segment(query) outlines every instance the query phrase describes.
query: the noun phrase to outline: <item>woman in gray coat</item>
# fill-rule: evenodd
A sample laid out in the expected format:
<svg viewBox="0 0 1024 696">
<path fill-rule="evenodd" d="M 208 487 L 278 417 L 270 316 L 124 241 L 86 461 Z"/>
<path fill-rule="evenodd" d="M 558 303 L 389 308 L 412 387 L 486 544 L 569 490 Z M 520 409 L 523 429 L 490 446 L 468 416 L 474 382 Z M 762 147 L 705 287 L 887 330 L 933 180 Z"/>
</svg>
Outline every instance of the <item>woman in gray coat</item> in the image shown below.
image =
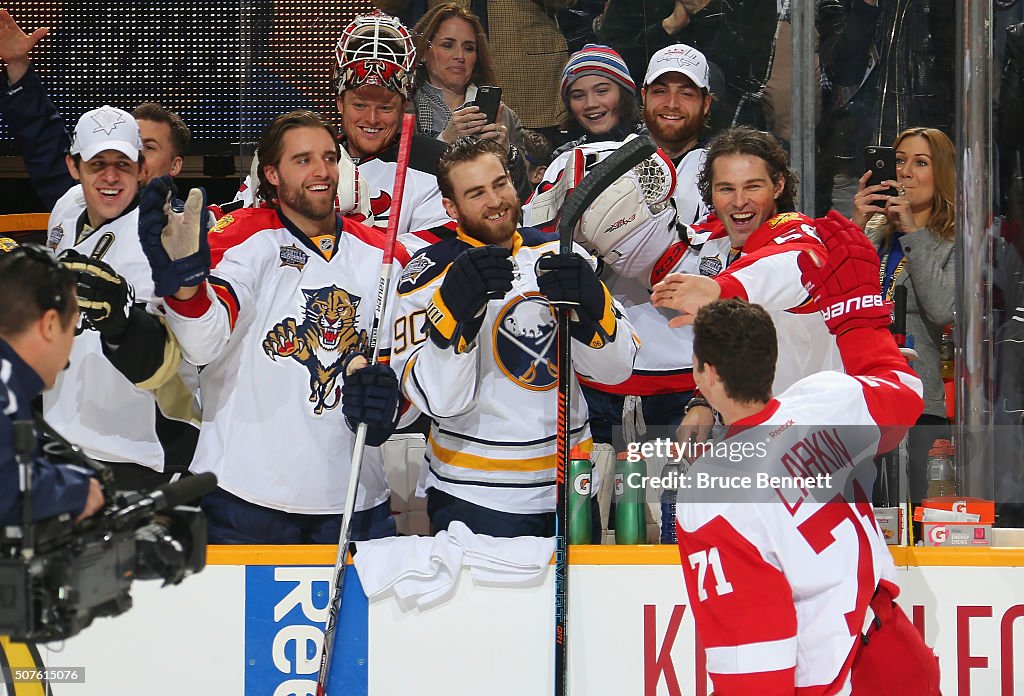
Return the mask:
<svg viewBox="0 0 1024 696">
<path fill-rule="evenodd" d="M 881 289 L 885 298 L 891 301 L 898 286 L 907 287 L 907 335 L 912 336 L 919 358 L 912 364 L 924 384 L 925 411 L 909 434 L 911 501 L 916 505 L 927 495 L 927 452 L 935 439 L 950 437 L 940 363 L 939 346 L 944 327 L 953 321 L 954 291 L 954 271 L 953 246 L 955 215 L 955 169 L 953 143 L 938 129 L 916 127 L 900 132 L 895 141 L 897 180 L 867 187 L 870 171 L 860 178 L 858 192 L 854 198 L 855 210 L 853 221 L 863 229 L 879 250 Z M 891 197 L 882 192 L 894 187 L 899 194 Z"/>
</svg>

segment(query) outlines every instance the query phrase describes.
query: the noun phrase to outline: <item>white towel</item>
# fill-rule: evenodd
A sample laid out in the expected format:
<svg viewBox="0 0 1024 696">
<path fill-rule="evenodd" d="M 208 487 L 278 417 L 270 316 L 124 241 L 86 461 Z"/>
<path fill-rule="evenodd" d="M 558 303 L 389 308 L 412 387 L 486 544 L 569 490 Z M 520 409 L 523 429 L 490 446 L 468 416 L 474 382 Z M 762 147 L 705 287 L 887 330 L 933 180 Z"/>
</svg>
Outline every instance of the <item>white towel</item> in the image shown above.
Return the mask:
<svg viewBox="0 0 1024 696">
<path fill-rule="evenodd" d="M 474 581 L 482 584 L 511 586 L 530 584 L 543 575 L 550 563 L 555 547 L 554 538 L 530 537 L 500 538 L 474 533 L 463 523 L 457 521 L 450 524 L 448 532 L 449 540 L 461 547 L 464 553 L 463 564 L 470 569 Z"/>
</svg>

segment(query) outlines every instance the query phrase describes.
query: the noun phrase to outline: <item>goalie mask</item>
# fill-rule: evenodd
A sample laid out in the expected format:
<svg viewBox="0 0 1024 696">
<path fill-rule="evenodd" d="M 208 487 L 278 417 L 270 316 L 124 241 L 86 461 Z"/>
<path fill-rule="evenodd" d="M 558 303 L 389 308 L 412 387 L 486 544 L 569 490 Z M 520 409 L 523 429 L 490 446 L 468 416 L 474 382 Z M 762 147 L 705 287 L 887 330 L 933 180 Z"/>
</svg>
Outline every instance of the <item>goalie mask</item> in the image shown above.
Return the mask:
<svg viewBox="0 0 1024 696">
<path fill-rule="evenodd" d="M 402 95 L 406 100 L 411 98 L 416 57 L 414 44 L 410 33 L 398 19 L 377 11 L 371 14 L 356 17 L 344 30 L 336 46 L 336 62 L 333 79 L 336 95 L 340 97 L 345 90 L 353 89 L 367 85 L 378 86 Z"/>
</svg>

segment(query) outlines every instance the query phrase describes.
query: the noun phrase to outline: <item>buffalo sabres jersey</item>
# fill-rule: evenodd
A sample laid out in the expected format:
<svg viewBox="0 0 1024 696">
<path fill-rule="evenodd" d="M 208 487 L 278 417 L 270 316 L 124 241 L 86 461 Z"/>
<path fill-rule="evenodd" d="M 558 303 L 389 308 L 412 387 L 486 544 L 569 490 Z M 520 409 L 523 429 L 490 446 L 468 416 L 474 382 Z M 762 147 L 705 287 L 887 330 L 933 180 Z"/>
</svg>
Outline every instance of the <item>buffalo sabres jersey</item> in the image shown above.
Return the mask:
<svg viewBox="0 0 1024 696">
<path fill-rule="evenodd" d="M 437 161 L 446 148 L 443 142 L 416 133 L 413 137 L 398 228 L 399 239 L 410 253 L 414 253 L 421 248 L 442 238 L 453 236 L 455 224 L 445 211 L 435 176 Z M 386 228 L 392 209 L 398 147 L 397 142 L 380 153 L 356 160 L 359 176 L 366 182 L 374 227 Z M 255 186 L 248 176 L 233 200 L 243 202 L 246 207 L 254 205 Z M 360 215 L 354 218 L 361 221 Z"/>
<path fill-rule="evenodd" d="M 191 366 L 183 366 L 176 377 L 154 391 L 138 388 L 111 364 L 103 352 L 100 335 L 96 331 L 86 330 L 75 338 L 67 369 L 59 375 L 54 388 L 43 394 L 44 418 L 68 440 L 80 446 L 92 458 L 110 462 L 134 462 L 162 472 L 167 465 L 183 470 L 188 464 L 198 422 L 198 406 L 193 395 L 197 384 L 196 369 Z M 68 191 L 57 203 L 49 219 L 47 245 L 58 254 L 69 249 L 107 263 L 134 287 L 136 301 L 155 305 L 154 288 L 149 264 L 139 242 L 137 206 L 132 206 L 120 216 L 93 229 L 89 226 L 81 186 L 77 185 Z"/>
<path fill-rule="evenodd" d="M 203 421 L 192 472 L 215 472 L 221 488 L 251 503 L 288 512 L 308 514 L 337 514 L 343 510 L 354 436 L 345 423 L 341 408 L 341 360 L 349 351 L 366 350 L 372 325 L 383 254 L 384 236 L 379 230 L 339 217 L 335 234 L 311 240 L 274 208 L 246 208 L 225 215 L 209 234 L 212 262 L 211 277 L 196 296 L 185 302 L 167 298 L 168 323 L 190 363 L 204 366 L 200 380 L 203 397 Z M 379 448 L 366 447 L 359 483 L 356 510 L 368 509 L 385 501 L 389 495 Z M 409 258 L 400 243 L 395 250 L 396 274 Z M 390 335 L 382 334 L 382 354 L 386 359 Z"/>
<path fill-rule="evenodd" d="M 686 587 L 717 694 L 850 694 L 849 672 L 871 598 L 881 582 L 894 598 L 898 593 L 892 556 L 876 523 L 870 501 L 876 455 L 894 448 L 922 411 L 921 386 L 885 328 L 852 329 L 838 338 L 850 375 L 829 371 L 803 378 L 754 414 L 733 424 L 724 442 L 732 451 L 757 452 L 737 463 L 702 456 L 688 472 L 690 485 L 679 491 L 677 514 L 679 548 Z M 750 487 L 726 489 L 725 481 L 737 481 L 746 476 Z M 800 477 L 822 487 L 796 485 Z M 790 485 L 772 488 L 771 477 Z M 698 488 L 700 480 L 724 483 Z"/>
<path fill-rule="evenodd" d="M 692 328 L 688 326 L 675 329 L 668 326 L 668 321 L 676 313 L 654 307 L 650 300 L 650 289 L 645 279 L 621 276 L 607 264 L 603 264 L 601 278 L 615 299 L 621 303 L 627 317 L 642 341 L 644 348 L 637 356 L 633 374 L 626 381 L 616 384 L 598 384 L 584 379 L 586 385 L 615 394 L 641 396 L 690 391 L 695 387 L 692 375 Z M 708 210 L 697 189 L 697 176 L 706 156 L 705 148 L 697 148 L 684 155 L 676 165 L 677 181 L 673 195 L 673 204 L 677 213 L 677 224 L 689 225 L 706 216 Z M 678 239 L 675 225 L 665 227 L 665 235 L 660 246 L 653 237 L 635 251 L 636 256 L 647 256 L 651 265 L 670 243 Z M 590 168 L 617 150 L 623 144 L 614 140 L 583 145 L 586 167 Z M 544 180 L 538 187 L 538 192 L 549 188 L 563 176 L 564 169 L 573 154 L 571 150 L 557 157 L 546 170 Z M 553 231 L 556 222 L 532 219 L 531 209 L 528 203 L 524 208 L 524 224 L 537 226 L 546 231 Z M 638 260 L 630 263 L 641 266 L 648 262 Z M 687 272 L 696 272 L 695 266 Z"/>
<path fill-rule="evenodd" d="M 478 505 L 514 514 L 549 512 L 554 509 L 557 391 L 556 323 L 546 298 L 539 293 L 534 265 L 546 253 L 557 253 L 558 241 L 527 227 L 515 236 L 512 259 L 515 277 L 512 289 L 502 300 L 490 300 L 474 346 L 463 353 L 437 347 L 427 336 L 426 309 L 451 263 L 465 250 L 481 243 L 462 234 L 421 250 L 410 262 L 400 280 L 395 313 L 392 364 L 402 380 L 404 393 L 413 405 L 433 419 L 426 456 L 429 469 L 425 485 Z M 598 349 L 573 340 L 570 427 L 572 444 L 591 449 L 588 414 L 575 373 L 600 381 L 619 382 L 629 376 L 638 347 L 630 325 L 613 304 L 615 338 Z"/>
<path fill-rule="evenodd" d="M 829 333 L 817 307 L 804 288 L 797 260 L 800 253 L 808 248 L 823 249 L 816 235 L 813 219 L 796 212 L 778 213 L 752 233 L 741 249 L 733 249 L 723 223 L 713 215 L 688 230 L 688 239 L 669 248 L 655 266 L 650 280 L 652 285 L 660 281 L 670 272 L 695 273 L 714 278 L 721 288 L 721 299 L 736 297 L 762 306 L 772 318 L 776 328 L 779 347 L 773 391 L 779 393 L 803 377 L 824 370 L 843 370 L 835 339 Z"/>
</svg>

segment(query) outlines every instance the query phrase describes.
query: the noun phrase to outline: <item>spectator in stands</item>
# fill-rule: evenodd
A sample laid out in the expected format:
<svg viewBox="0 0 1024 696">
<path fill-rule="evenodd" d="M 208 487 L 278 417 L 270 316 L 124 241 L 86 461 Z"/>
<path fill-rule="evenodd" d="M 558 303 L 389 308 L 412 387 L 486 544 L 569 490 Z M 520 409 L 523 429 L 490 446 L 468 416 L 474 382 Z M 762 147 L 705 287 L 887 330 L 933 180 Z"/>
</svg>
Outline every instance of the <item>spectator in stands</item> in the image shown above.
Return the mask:
<svg viewBox="0 0 1024 696">
<path fill-rule="evenodd" d="M 853 221 L 865 231 L 878 248 L 883 298 L 892 302 L 896 288 L 902 286 L 907 289 L 907 334 L 919 356 L 913 365 L 924 385 L 925 411 L 910 432 L 910 490 L 912 502 L 916 505 L 925 497 L 927 486 L 927 453 L 935 439 L 950 437 L 940 363 L 939 346 L 944 327 L 953 321 L 955 285 L 954 243 L 955 231 L 955 165 L 953 144 L 943 132 L 935 128 L 915 127 L 900 133 L 895 142 L 898 181 L 867 187 L 870 171 L 860 177 Z M 889 196 L 884 193 L 891 186 L 898 189 L 898 196 Z"/>
<path fill-rule="evenodd" d="M 523 154 L 527 164 L 527 174 L 532 186 L 537 186 L 543 179 L 547 167 L 552 163 L 553 148 L 549 139 L 540 132 L 527 129 L 524 129 L 524 150 Z"/>
<path fill-rule="evenodd" d="M 505 150 L 509 158 L 509 167 L 521 199 L 529 196 L 530 188 L 522 155 L 523 141 L 522 124 L 515 112 L 504 103 L 499 105 L 496 123 L 490 123 L 475 103 L 478 87 L 482 85 L 496 85 L 496 74 L 487 38 L 478 17 L 454 2 L 435 6 L 422 17 L 413 30 L 419 62 L 416 72 L 414 101 L 418 131 L 449 143 L 460 137 L 469 136 L 496 140 Z"/>
<path fill-rule="evenodd" d="M 63 119 L 48 96 L 38 75 L 32 67 L 29 54 L 39 41 L 48 34 L 49 28 L 41 28 L 28 35 L 24 33 L 6 10 L 0 9 L 0 58 L 7 63 L 6 74 L 0 73 L 0 113 L 15 139 L 36 192 L 48 209 L 52 209 L 57 202 L 75 183 L 64 162 L 71 143 Z M 137 107 L 133 113 L 141 133 L 145 157 L 141 175 L 143 185 L 152 178 L 167 174 L 178 176 L 191 139 L 189 129 L 177 115 L 154 103 L 148 102 Z"/>
<path fill-rule="evenodd" d="M 832 87 L 819 132 L 821 156 L 817 170 L 818 210 L 832 207 L 847 215 L 853 215 L 853 196 L 858 190 L 857 181 L 863 171 L 863 149 L 868 145 L 892 142 L 898 134 L 915 124 L 926 123 L 951 136 L 955 116 L 954 81 L 956 3 L 939 0 L 821 0 L 819 6 L 822 67 Z"/>
</svg>

